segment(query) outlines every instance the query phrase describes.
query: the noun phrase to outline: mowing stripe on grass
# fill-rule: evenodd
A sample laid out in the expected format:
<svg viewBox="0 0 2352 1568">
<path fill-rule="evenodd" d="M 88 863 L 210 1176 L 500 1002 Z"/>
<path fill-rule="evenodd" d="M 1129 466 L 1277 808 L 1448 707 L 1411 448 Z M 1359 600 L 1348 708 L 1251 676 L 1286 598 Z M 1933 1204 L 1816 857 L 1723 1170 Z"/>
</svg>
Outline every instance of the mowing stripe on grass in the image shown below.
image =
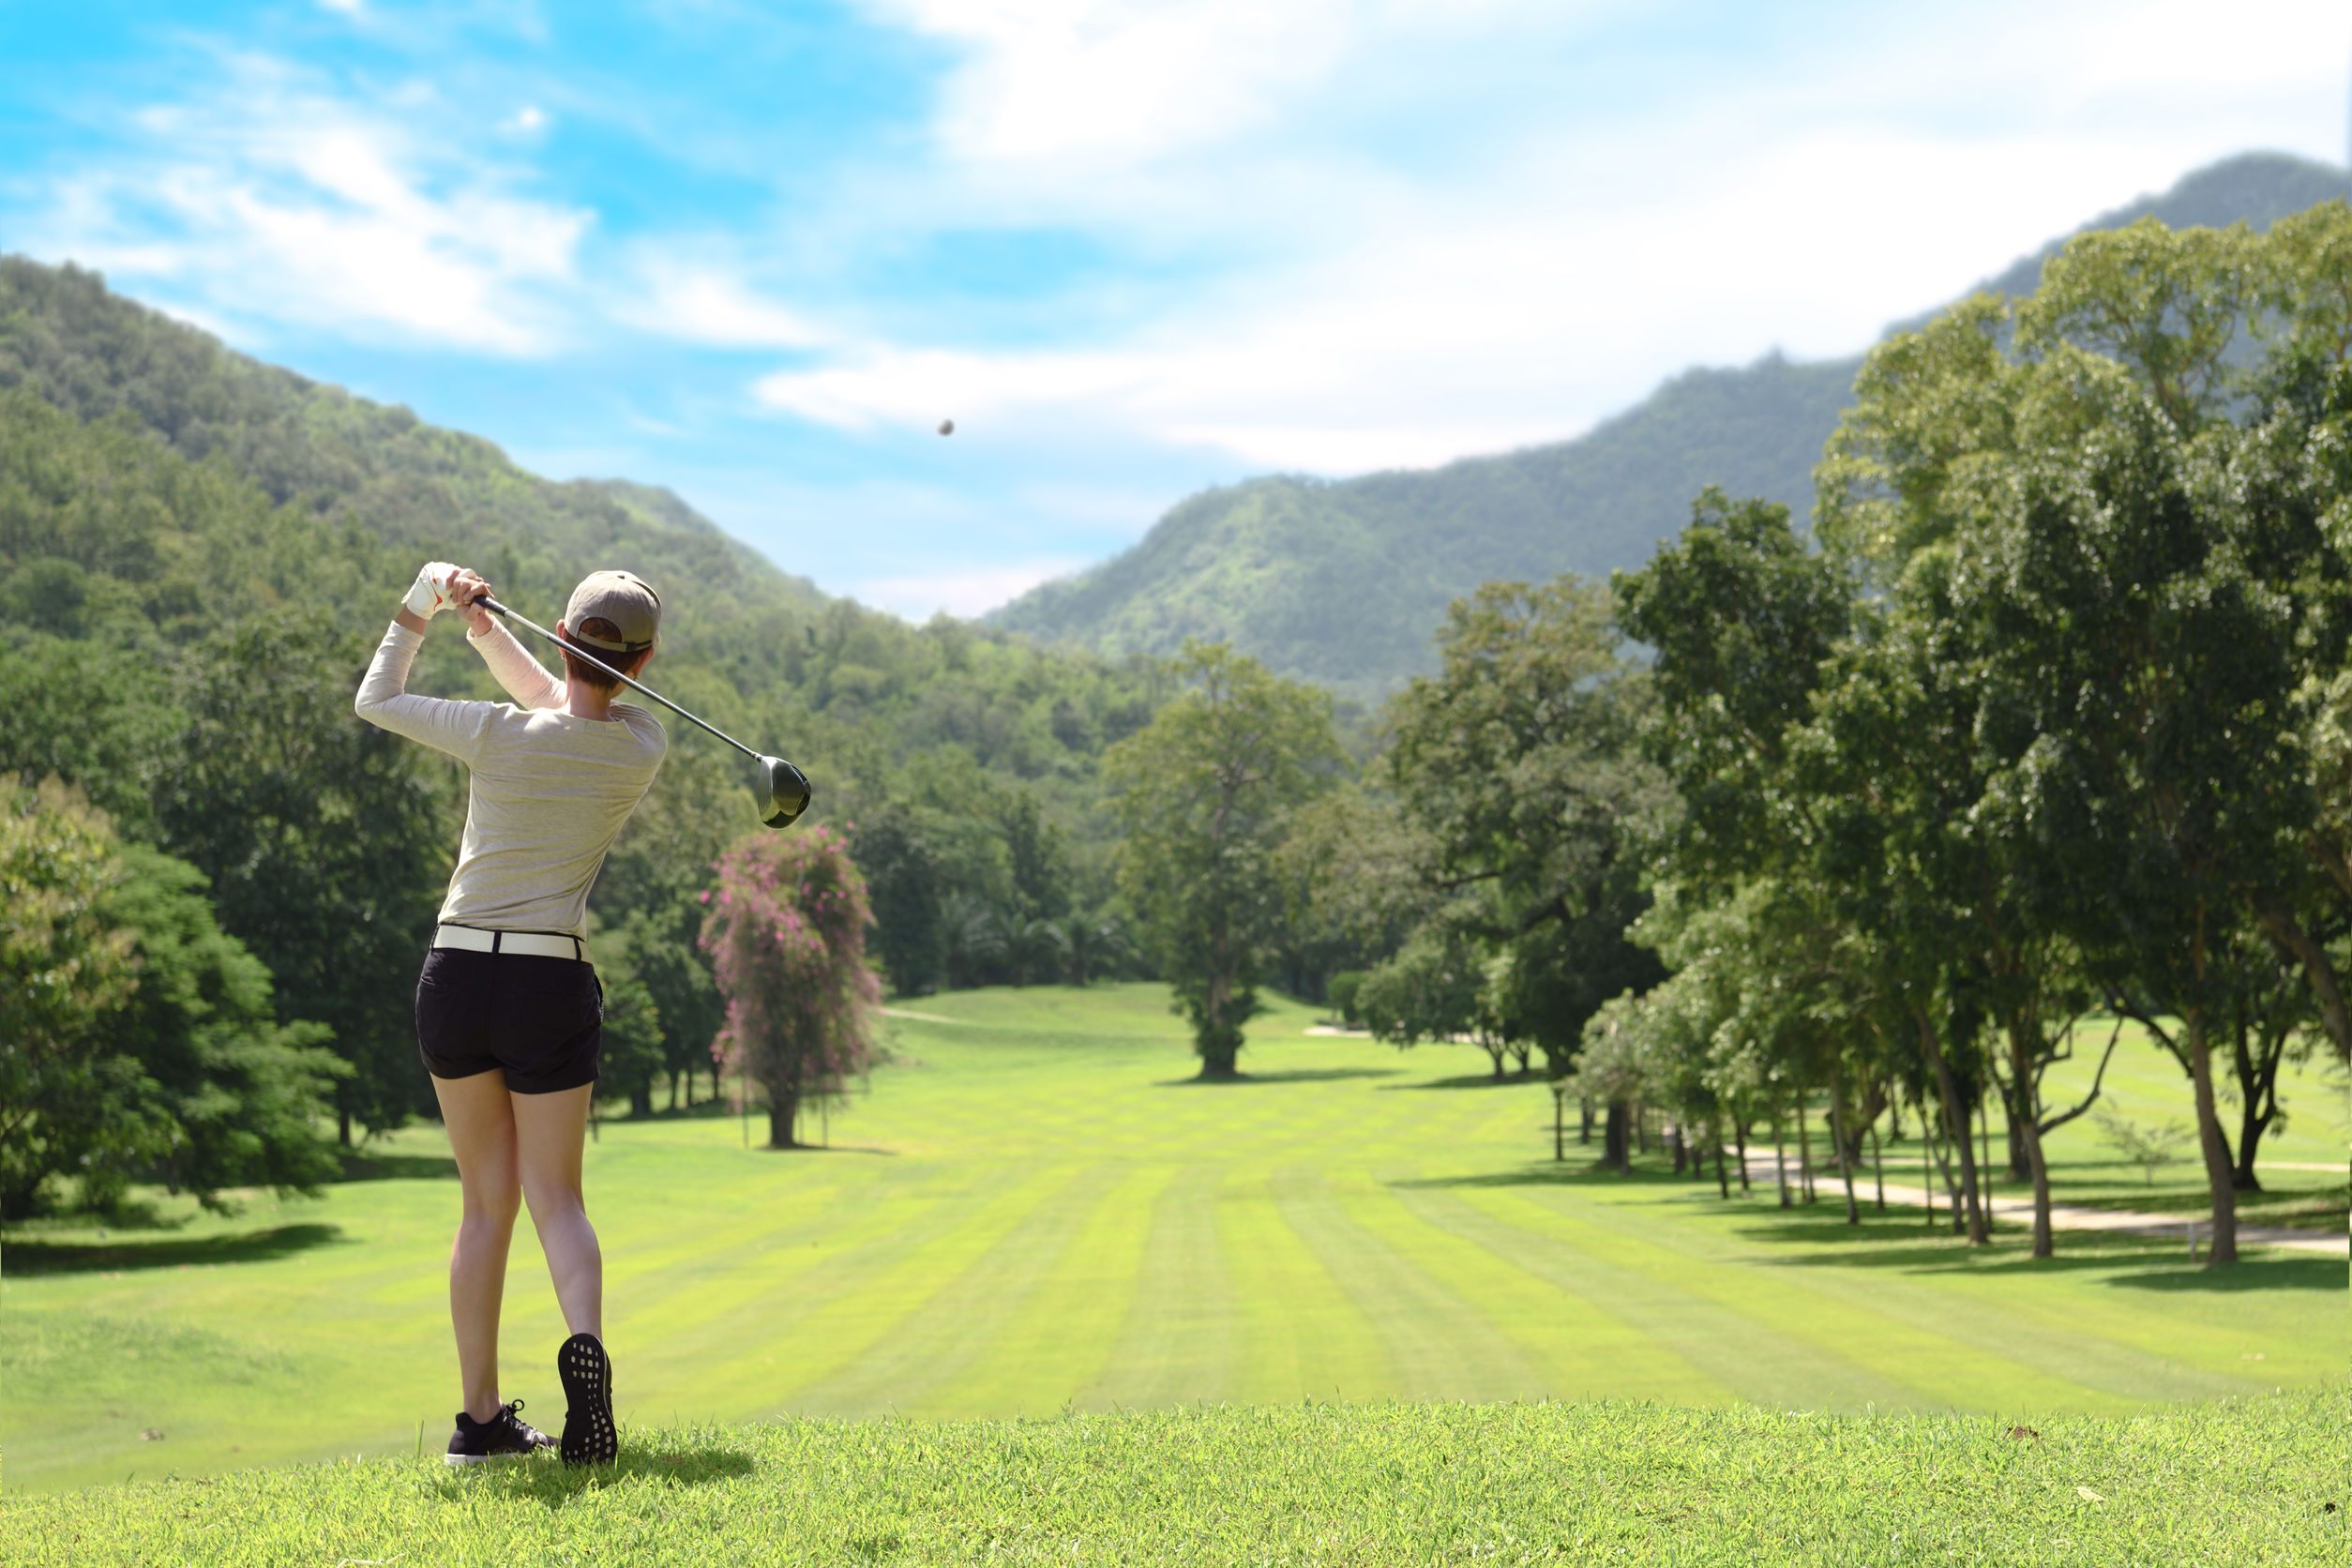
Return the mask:
<svg viewBox="0 0 2352 1568">
<path fill-rule="evenodd" d="M 867 1353 L 938 1291 L 1002 1241 L 1036 1205 L 1074 1178 L 1080 1167 L 1058 1166 L 1032 1170 L 1024 1181 L 992 1193 L 966 1188 L 965 1198 L 981 1199 L 965 1213 L 936 1215 L 942 1221 L 886 1264 L 877 1267 L 852 1248 L 824 1274 L 822 1297 L 776 1303 L 768 1310 L 739 1313 L 733 1325 L 749 1338 L 731 1355 L 686 1380 L 676 1397 L 689 1405 L 762 1413 L 789 1410 L 792 1395 Z M 959 1172 L 969 1181 L 979 1172 Z"/>
<path fill-rule="evenodd" d="M 1138 1261 L 1136 1289 L 1108 1364 L 1080 1400 L 1088 1409 L 1153 1409 L 1192 1401 L 1221 1402 L 1231 1398 L 1239 1379 L 1241 1332 L 1217 1226 L 1222 1172 L 1215 1167 L 1191 1167 L 1174 1176 L 1151 1207 L 1149 1228 Z"/>
<path fill-rule="evenodd" d="M 921 1402 L 922 1414 L 936 1417 L 1050 1413 L 1080 1399 L 1100 1380 L 1133 1303 L 1153 1207 L 1178 1172 L 1172 1166 L 1131 1168 L 1106 1185 L 1090 1184 L 1099 1194 L 1081 1227 L 993 1337 L 981 1338 L 972 1364 Z"/>
<path fill-rule="evenodd" d="M 790 1404 L 795 1413 L 863 1417 L 893 1411 L 927 1417 L 936 1414 L 932 1391 L 951 1382 L 1025 1311 L 1038 1287 L 1063 1256 L 1100 1200 L 1099 1170 L 1079 1168 L 1037 1200 L 980 1254 L 941 1285 L 865 1355 L 796 1392 Z"/>
<path fill-rule="evenodd" d="M 1281 1214 L 1266 1175 L 1229 1180 L 1215 1204 L 1218 1237 L 1225 1256 L 1243 1333 L 1244 1367 L 1237 1397 L 1247 1403 L 1287 1403 L 1303 1399 L 1362 1400 L 1393 1395 L 1396 1377 L 1380 1337 L 1359 1306 Z"/>
<path fill-rule="evenodd" d="M 1624 1324 L 1736 1395 L 1768 1408 L 1826 1410 L 1900 1407 L 1908 1400 L 1907 1390 L 1874 1376 L 1845 1358 L 1802 1339 L 1776 1332 L 1735 1308 L 1725 1306 L 1638 1267 L 1625 1267 L 1584 1247 L 1572 1230 L 1545 1227 L 1551 1212 L 1491 1188 L 1399 1189 L 1400 1199 L 1431 1221 L 1618 1317 Z"/>
<path fill-rule="evenodd" d="M 645 1278 L 623 1295 L 625 1310 L 608 1320 L 617 1339 L 642 1345 L 648 1360 L 675 1364 L 690 1380 L 695 1368 L 706 1369 L 773 1334 L 776 1313 L 828 1299 L 876 1269 L 897 1261 L 959 1223 L 986 1201 L 986 1194 L 933 1173 L 929 1180 L 877 1197 L 863 1193 L 840 1200 L 860 1223 L 810 1238 L 798 1246 L 760 1253 L 732 1268 L 716 1267 L 688 1280 Z"/>
<path fill-rule="evenodd" d="M 1817 1268 L 1819 1288 L 1867 1291 L 1877 1304 L 1986 1353 L 2014 1361 L 2046 1379 L 2082 1383 L 2125 1400 L 2209 1398 L 2269 1391 L 2238 1374 L 2248 1343 L 2242 1327 L 2200 1324 L 2188 1319 L 2173 1300 L 2168 1313 L 2135 1310 L 2128 1304 L 2102 1299 L 2093 1314 L 2079 1298 L 2060 1307 L 2038 1307 L 2015 1294 L 2001 1272 L 2052 1267 L 2020 1259 L 1988 1266 L 1940 1242 L 1914 1265 L 1894 1255 L 1858 1264 L 1851 1252 L 1775 1257 L 1770 1266 Z M 2341 1368 L 2342 1340 L 2331 1335 L 2332 1343 L 2279 1341 L 2271 1354 L 2288 1361 L 2298 1349 L 2329 1358 L 2326 1371 Z M 2194 1364 L 2184 1357 L 2188 1347 L 2205 1341 L 2220 1347 L 2211 1357 L 2229 1370 Z"/>
<path fill-rule="evenodd" d="M 1496 1334 L 1470 1300 L 1399 1253 L 1358 1217 L 1373 1188 L 1370 1177 L 1356 1171 L 1327 1181 L 1320 1173 L 1292 1168 L 1276 1173 L 1272 1184 L 1282 1217 L 1313 1248 L 1332 1276 L 1365 1314 L 1382 1339 L 1401 1397 L 1493 1402 L 1542 1398 L 1549 1392 L 1545 1380 L 1510 1337 Z"/>
<path fill-rule="evenodd" d="M 1994 1368 L 2024 1368 L 2033 1375 L 2019 1387 L 2013 1376 L 2003 1399 L 2046 1395 L 2067 1401 L 2065 1408 L 2120 1408 L 2153 1397 L 2193 1397 L 2257 1392 L 2265 1386 L 2233 1376 L 2245 1345 L 2243 1329 L 2211 1295 L 2212 1275 L 2191 1265 L 2174 1276 L 2189 1291 L 2160 1314 L 2102 1299 L 2091 1312 L 2080 1298 L 2021 1319 L 2029 1309 L 2001 1275 L 2006 1272 L 2053 1272 L 2068 1265 L 1983 1255 L 1943 1234 L 1879 1244 L 1886 1250 L 1858 1255 L 1848 1239 L 1872 1234 L 1869 1225 L 1852 1231 L 1833 1217 L 1815 1222 L 1813 1229 L 1837 1239 L 1817 1252 L 1759 1251 L 1727 1241 L 1716 1228 L 1661 1222 L 1656 1204 L 1602 1199 L 1580 1208 L 1584 1218 L 1645 1245 L 1662 1245 L 1699 1263 L 1760 1267 L 1789 1288 L 1833 1295 L 1841 1302 L 1865 1297 L 1886 1316 L 1992 1355 Z M 2101 1248 L 2144 1255 L 2157 1247 L 2122 1238 L 2074 1238 L 2073 1255 Z M 2201 1370 L 2176 1358 L 2180 1346 L 2200 1346 L 2209 1364 Z M 2084 1388 L 2109 1396 L 2108 1405 L 2073 1403 L 2073 1395 Z M 2106 1332 L 2112 1325 L 2137 1341 L 2128 1348 Z M 1892 1273 L 1908 1259 L 1918 1264 L 1907 1280 Z M 1981 1399 L 1992 1399 L 1998 1380 L 1979 1385 Z M 2082 1331 L 2085 1317 L 2100 1324 L 2099 1335 Z M 2330 1294 L 2341 1287 L 2341 1264 L 2329 1281 Z M 1939 1289 L 1923 1286 L 1930 1269 Z M 2200 1312 L 2223 1319 L 2200 1324 Z"/>
<path fill-rule="evenodd" d="M 2133 1403 L 2072 1380 L 2049 1378 L 2004 1355 L 1988 1356 L 1937 1331 L 1922 1327 L 1790 1275 L 1789 1271 L 1732 1258 L 1700 1256 L 1699 1249 L 1653 1239 L 1634 1229 L 1635 1215 L 1604 1202 L 1554 1191 L 1532 1197 L 1498 1194 L 1497 1213 L 1511 1204 L 1538 1216 L 1528 1228 L 1569 1236 L 1581 1250 L 1660 1279 L 1755 1319 L 1786 1336 L 1837 1355 L 1897 1393 L 1888 1405 L 1992 1410 L 2122 1410 Z"/>
<path fill-rule="evenodd" d="M 1336 1188 L 1349 1214 L 1427 1278 L 1448 1282 L 1485 1333 L 1507 1340 L 1536 1371 L 1540 1394 L 1561 1397 L 1647 1398 L 1691 1405 L 1727 1403 L 1736 1397 L 1732 1391 L 1666 1346 L 1589 1298 L 1584 1289 L 1530 1269 L 1523 1258 L 1502 1254 L 1462 1234 L 1457 1226 L 1465 1212 L 1459 1204 L 1435 1204 L 1364 1177 L 1348 1180 Z"/>
</svg>

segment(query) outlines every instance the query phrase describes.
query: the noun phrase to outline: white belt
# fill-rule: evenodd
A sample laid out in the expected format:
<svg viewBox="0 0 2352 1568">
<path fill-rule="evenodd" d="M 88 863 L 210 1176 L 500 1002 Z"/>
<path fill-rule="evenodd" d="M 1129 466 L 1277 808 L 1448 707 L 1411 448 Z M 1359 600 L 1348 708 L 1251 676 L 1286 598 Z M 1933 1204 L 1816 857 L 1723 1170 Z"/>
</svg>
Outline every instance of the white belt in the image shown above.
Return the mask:
<svg viewBox="0 0 2352 1568">
<path fill-rule="evenodd" d="M 487 953 L 557 957 L 586 962 L 585 945 L 579 938 L 557 933 L 527 931 L 502 931 L 445 924 L 438 927 L 431 944 L 436 948 L 449 948 Z"/>
</svg>

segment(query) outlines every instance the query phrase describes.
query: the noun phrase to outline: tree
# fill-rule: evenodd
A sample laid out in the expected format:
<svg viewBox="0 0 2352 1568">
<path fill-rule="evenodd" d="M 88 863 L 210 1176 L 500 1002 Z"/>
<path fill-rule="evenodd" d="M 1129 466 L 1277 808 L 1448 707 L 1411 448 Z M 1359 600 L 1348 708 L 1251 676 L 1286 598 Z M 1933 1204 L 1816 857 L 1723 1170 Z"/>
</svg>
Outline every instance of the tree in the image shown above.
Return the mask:
<svg viewBox="0 0 2352 1568">
<path fill-rule="evenodd" d="M 1203 1079 L 1233 1078 L 1245 1021 L 1258 1010 L 1255 988 L 1283 930 L 1283 882 L 1275 856 L 1295 810 L 1331 787 L 1345 760 L 1334 730 L 1329 694 L 1272 675 L 1263 666 L 1223 646 L 1188 643 L 1178 668 L 1191 685 L 1144 728 L 1107 751 L 1102 767 L 1125 837 L 1119 852 L 1120 886 L 1141 917 L 1146 943 L 1192 1025 Z"/>
<path fill-rule="evenodd" d="M 656 997 L 641 974 L 650 958 L 657 963 L 665 933 L 640 910 L 619 927 L 592 928 L 592 949 L 602 996 L 600 1090 L 626 1093 L 632 1117 L 651 1117 L 656 1079 L 669 1068 L 671 1057 L 666 1023 Z"/>
<path fill-rule="evenodd" d="M 1582 1041 L 1586 1021 L 1610 996 L 1652 985 L 1664 975 L 1653 956 L 1623 936 L 1648 901 L 1639 879 L 1645 842 L 1662 829 L 1672 802 L 1664 778 L 1637 745 L 1647 683 L 1613 626 L 1614 601 L 1604 586 L 1568 576 L 1548 584 L 1490 583 L 1451 606 L 1438 639 L 1440 672 L 1413 680 L 1390 704 L 1392 744 L 1381 763 L 1389 790 L 1421 820 L 1430 842 L 1425 875 L 1439 908 L 1432 919 L 1453 923 L 1488 952 L 1488 1005 L 1501 1037 L 1541 1047 L 1553 1078 L 1563 1077 Z"/>
<path fill-rule="evenodd" d="M 2300 964 L 2331 1031 L 2344 1020 L 2313 907 L 2328 837 L 2308 737 L 2313 695 L 2344 662 L 2343 558 L 2329 534 L 2344 490 L 2327 389 L 2343 385 L 2342 286 L 2306 272 L 2281 289 L 2279 256 L 2242 230 L 2174 232 L 2149 222 L 2073 241 L 2013 314 L 1994 300 L 1975 300 L 1876 354 L 1823 475 L 1823 525 L 1894 583 L 1940 573 L 1948 620 L 1964 648 L 1987 819 L 2015 824 L 2009 864 L 2021 908 L 2073 947 L 2088 977 L 2124 1011 L 2176 1017 L 2214 1208 L 2214 1264 L 2235 1260 L 2234 1166 L 2216 1108 L 2211 1045 L 2238 981 L 2224 959 L 2238 924 L 2249 916 Z M 2232 348 L 2249 328 L 2287 345 L 2253 375 Z M 2339 205 L 2289 238 L 2352 222 Z"/>
<path fill-rule="evenodd" d="M 945 962 L 946 932 L 943 918 L 944 880 L 938 856 L 904 805 L 896 805 L 862 815 L 863 825 L 851 834 L 852 852 L 869 888 L 876 921 L 875 948 L 891 990 L 901 996 L 915 996 L 937 987 Z"/>
<path fill-rule="evenodd" d="M 417 1056 L 409 998 L 448 874 L 455 835 L 448 809 L 454 777 L 421 748 L 356 719 L 350 700 L 369 650 L 321 613 L 253 618 L 223 629 L 190 651 L 179 696 L 189 721 L 180 758 L 158 783 L 158 813 L 167 846 L 207 876 L 221 924 L 270 969 L 281 1018 L 317 1020 L 331 1029 L 333 1049 L 355 1069 L 336 1085 L 340 1133 L 347 1142 L 354 1120 L 374 1131 L 394 1127 L 430 1102 L 430 1087 Z"/>
<path fill-rule="evenodd" d="M 719 881 L 701 936 L 728 1009 L 720 1041 L 726 1064 L 767 1092 L 771 1149 L 795 1147 L 798 1114 L 809 1103 L 836 1098 L 870 1065 L 881 999 L 881 984 L 865 953 L 866 932 L 871 919 L 866 886 L 841 838 L 822 826 L 794 834 L 761 834 L 741 840 L 719 859 Z"/>
<path fill-rule="evenodd" d="M 122 874 L 104 819 L 53 782 L 36 794 L 9 787 L 0 801 L 0 1215 L 15 1220 L 33 1213 L 49 1178 L 77 1169 L 85 1155 L 108 1167 L 149 1156 L 165 1146 L 168 1130 L 143 1102 L 138 1063 L 108 1048 L 103 1025 L 135 990 L 134 935 L 107 920 L 104 897 Z"/>
<path fill-rule="evenodd" d="M 215 920 L 203 874 L 188 864 L 135 842 L 122 846 L 123 876 L 104 897 L 104 916 L 134 934 L 137 991 L 109 1018 L 105 1035 L 110 1048 L 141 1065 L 152 1102 L 170 1123 L 167 1146 L 149 1161 L 107 1173 L 119 1180 L 148 1179 L 223 1211 L 222 1190 L 246 1186 L 307 1192 L 337 1174 L 339 1162 L 320 1133 L 337 1084 L 353 1070 L 329 1048 L 326 1026 L 309 1020 L 279 1022 L 268 970 Z"/>
<path fill-rule="evenodd" d="M 197 869 L 144 846 L 120 844 L 107 820 L 53 779 L 37 793 L 11 789 L 0 797 L 0 1212 L 14 1219 L 33 1211 L 52 1178 L 73 1177 L 83 1204 L 106 1205 L 132 1181 L 154 1180 L 220 1210 L 222 1190 L 245 1185 L 305 1191 L 335 1172 L 335 1159 L 314 1127 L 335 1079 L 350 1069 L 316 1043 L 326 1033 L 318 1024 L 277 1022 L 267 971 L 215 922 Z"/>
</svg>

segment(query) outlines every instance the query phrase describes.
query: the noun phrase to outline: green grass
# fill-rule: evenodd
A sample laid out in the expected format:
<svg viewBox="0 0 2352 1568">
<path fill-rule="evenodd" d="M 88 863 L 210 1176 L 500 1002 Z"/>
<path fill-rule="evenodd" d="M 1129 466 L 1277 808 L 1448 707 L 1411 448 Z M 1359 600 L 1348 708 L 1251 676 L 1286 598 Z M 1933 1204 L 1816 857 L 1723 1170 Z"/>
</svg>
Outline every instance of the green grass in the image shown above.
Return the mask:
<svg viewBox="0 0 2352 1568">
<path fill-rule="evenodd" d="M 0 1501 L 0 1557 L 14 1564 L 585 1564 L 1204 1562 L 1384 1564 L 1463 1560 L 1576 1564 L 2030 1565 L 2310 1564 L 2344 1561 L 2348 1401 L 2340 1390 L 2156 1410 L 2135 1417 L 2046 1417 L 2024 1431 L 1984 1417 L 1827 1417 L 1743 1407 L 1703 1410 L 1655 1405 L 1294 1405 L 947 1424 L 811 1421 L 641 1432 L 615 1468 L 585 1475 L 538 1458 L 459 1473 L 409 1458 L 331 1464 Z"/>
<path fill-rule="evenodd" d="M 2035 1263 L 2014 1228 L 1976 1254 L 1902 1210 L 1848 1229 L 1826 1180 L 1819 1205 L 1780 1212 L 1765 1191 L 1732 1202 L 1651 1168 L 1629 1179 L 1548 1162 L 1549 1093 L 1539 1083 L 1484 1086 L 1467 1048 L 1398 1053 L 1360 1041 L 1305 1038 L 1308 1010 L 1286 1004 L 1255 1025 L 1245 1083 L 1203 1087 L 1156 987 L 969 992 L 915 1004 L 954 1023 L 897 1020 L 895 1064 L 831 1122 L 831 1150 L 782 1154 L 745 1146 L 734 1119 L 704 1116 L 604 1124 L 587 1179 L 609 1264 L 609 1320 L 623 1420 L 642 1428 L 792 1416 L 996 1419 L 1213 1404 L 1285 1407 L 1382 1401 L 1602 1399 L 1817 1412 L 1955 1411 L 2046 1421 L 2340 1382 L 2346 1364 L 2344 1263 L 2259 1250 L 2231 1273 L 2194 1268 L 2179 1242 L 2062 1235 L 2059 1259 Z M 7 1490 L 22 1493 L 354 1455 L 388 1459 L 444 1442 L 456 1396 L 443 1272 L 458 1196 L 434 1128 L 415 1128 L 369 1152 L 377 1171 L 309 1201 L 257 1199 L 242 1216 L 136 1232 L 57 1227 L 12 1234 L 0 1259 L 0 1429 Z M 508 1392 L 550 1416 L 560 1398 L 549 1363 L 562 1331 L 527 1225 L 516 1246 L 505 1333 Z M 2341 1191 L 2341 1174 L 2284 1168 L 2343 1156 L 2342 1097 L 2322 1075 L 2290 1084 L 2294 1128 L 2269 1145 L 2279 1186 Z M 2054 1138 L 2061 1192 L 2136 1184 L 2085 1128 Z M 2144 1119 L 2186 1097 L 2176 1070 L 2142 1045 L 2121 1078 Z M 1915 1140 L 1889 1172 L 1916 1182 Z"/>
</svg>

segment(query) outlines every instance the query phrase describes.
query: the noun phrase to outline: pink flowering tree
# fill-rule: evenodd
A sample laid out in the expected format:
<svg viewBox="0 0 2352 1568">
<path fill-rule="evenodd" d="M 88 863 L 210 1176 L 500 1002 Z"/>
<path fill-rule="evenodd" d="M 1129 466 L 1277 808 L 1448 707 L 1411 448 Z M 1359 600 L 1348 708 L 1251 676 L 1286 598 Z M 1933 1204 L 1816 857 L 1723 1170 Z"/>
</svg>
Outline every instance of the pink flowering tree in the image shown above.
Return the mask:
<svg viewBox="0 0 2352 1568">
<path fill-rule="evenodd" d="M 738 841 L 718 862 L 718 886 L 709 895 L 701 940 L 727 1007 L 725 1023 L 713 1047 L 716 1061 L 766 1090 L 772 1149 L 796 1146 L 796 1119 L 804 1106 L 839 1095 L 869 1064 L 882 993 L 879 978 L 866 957 L 866 934 L 871 920 L 867 887 L 839 836 L 818 826 L 792 834 L 763 833 Z"/>
</svg>

